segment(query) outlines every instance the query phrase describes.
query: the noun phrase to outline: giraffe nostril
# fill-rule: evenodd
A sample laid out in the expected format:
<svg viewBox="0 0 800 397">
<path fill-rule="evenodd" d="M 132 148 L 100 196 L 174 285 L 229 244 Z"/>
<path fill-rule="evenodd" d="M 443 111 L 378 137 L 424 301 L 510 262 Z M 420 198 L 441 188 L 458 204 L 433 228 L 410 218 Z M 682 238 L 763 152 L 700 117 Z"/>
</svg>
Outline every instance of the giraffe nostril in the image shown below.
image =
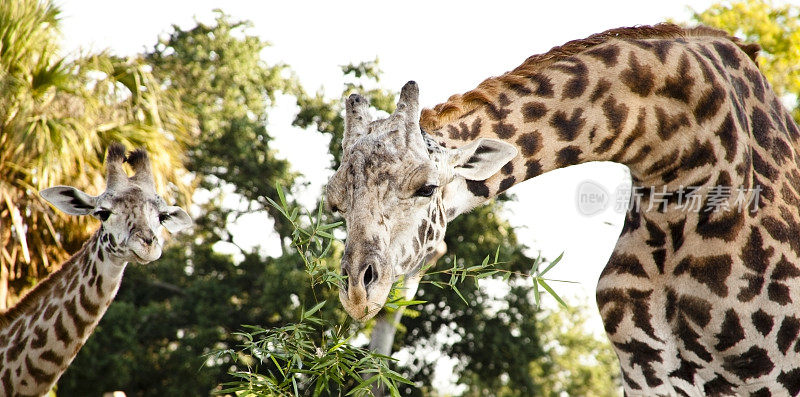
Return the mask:
<svg viewBox="0 0 800 397">
<path fill-rule="evenodd" d="M 366 288 L 370 283 L 374 281 L 376 277 L 373 265 L 369 265 L 366 270 L 364 274 L 363 280 L 363 284 Z"/>
<path fill-rule="evenodd" d="M 347 293 L 349 281 L 348 278 L 348 273 L 346 269 L 342 268 L 341 275 L 342 273 L 343 279 L 340 284 L 340 288 Z"/>
</svg>

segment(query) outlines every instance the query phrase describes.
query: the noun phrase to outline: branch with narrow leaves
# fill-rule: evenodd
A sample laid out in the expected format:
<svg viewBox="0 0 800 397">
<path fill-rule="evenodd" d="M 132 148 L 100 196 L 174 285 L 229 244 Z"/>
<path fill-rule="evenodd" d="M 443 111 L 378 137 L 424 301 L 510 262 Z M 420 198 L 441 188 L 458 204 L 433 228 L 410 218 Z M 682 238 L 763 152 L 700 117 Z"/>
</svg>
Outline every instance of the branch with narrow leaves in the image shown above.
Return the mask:
<svg viewBox="0 0 800 397">
<path fill-rule="evenodd" d="M 481 264 L 465 267 L 459 266 L 457 258 L 453 258 L 451 268 L 427 272 L 421 283 L 427 283 L 439 288 L 450 287 L 465 303 L 469 304 L 456 285 L 471 278 L 477 286 L 479 280 L 499 276 L 505 281 L 509 280 L 512 275 L 525 279 L 530 278 L 533 283 L 534 300 L 537 307 L 541 305 L 541 295 L 540 286 L 546 293 L 550 295 L 563 307 L 568 306 L 549 284 L 550 282 L 577 283 L 572 281 L 552 279 L 543 277 L 560 262 L 563 256 L 563 252 L 542 270 L 540 269 L 545 262 L 540 254 L 533 262 L 530 272 L 526 273 L 497 268 L 497 265 L 504 264 L 499 259 L 499 246 L 493 257 L 487 254 Z M 429 279 L 438 276 L 450 277 L 446 282 Z M 433 264 L 424 266 L 422 271 L 427 271 Z"/>
</svg>

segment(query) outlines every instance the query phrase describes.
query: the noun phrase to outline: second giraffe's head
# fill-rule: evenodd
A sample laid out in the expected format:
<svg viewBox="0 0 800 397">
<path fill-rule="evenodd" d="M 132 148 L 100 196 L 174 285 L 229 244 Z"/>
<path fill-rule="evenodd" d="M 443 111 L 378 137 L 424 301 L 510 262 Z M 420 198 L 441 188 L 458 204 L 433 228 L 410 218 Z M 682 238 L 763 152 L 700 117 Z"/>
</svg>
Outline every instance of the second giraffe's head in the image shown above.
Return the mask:
<svg viewBox="0 0 800 397">
<path fill-rule="evenodd" d="M 507 143 L 490 139 L 479 139 L 458 148 L 444 148 L 421 131 L 419 126 L 418 85 L 410 81 L 402 89 L 396 111 L 389 118 L 370 121 L 368 102 L 360 95 L 353 94 L 346 100 L 345 128 L 341 166 L 329 180 L 326 190 L 327 202 L 333 211 L 338 211 L 345 219 L 348 234 L 340 270 L 346 278 L 340 290 L 340 299 L 347 312 L 355 319 L 364 321 L 375 315 L 385 303 L 393 283 L 400 276 L 417 272 L 425 257 L 435 251 L 443 239 L 447 222 L 466 209 L 463 205 L 471 194 L 467 188 L 467 180 L 483 181 L 497 172 L 517 154 L 517 149 Z"/>
<path fill-rule="evenodd" d="M 156 192 L 147 152 L 140 148 L 126 155 L 124 146 L 115 142 L 109 147 L 106 159 L 107 177 L 107 186 L 105 192 L 97 196 L 92 196 L 70 186 L 58 186 L 45 189 L 40 192 L 41 196 L 57 208 L 70 215 L 92 215 L 102 222 L 101 241 L 107 253 L 119 260 L 146 263 L 159 259 L 162 251 L 161 230 L 162 225 L 173 234 L 193 224 L 190 217 L 181 207 L 169 206 Z M 123 167 L 123 162 L 128 162 L 135 174 L 129 178 Z"/>
</svg>

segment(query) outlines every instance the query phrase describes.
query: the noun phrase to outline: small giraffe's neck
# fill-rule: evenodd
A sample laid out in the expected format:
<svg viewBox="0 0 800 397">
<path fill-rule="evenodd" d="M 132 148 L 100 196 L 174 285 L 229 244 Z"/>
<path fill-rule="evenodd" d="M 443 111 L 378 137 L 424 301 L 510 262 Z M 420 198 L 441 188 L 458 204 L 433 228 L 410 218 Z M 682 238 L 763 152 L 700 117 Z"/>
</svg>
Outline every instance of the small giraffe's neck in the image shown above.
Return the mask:
<svg viewBox="0 0 800 397">
<path fill-rule="evenodd" d="M 482 83 L 478 88 L 423 113 L 421 125 L 440 145 L 456 148 L 481 137 L 500 139 L 518 147 L 519 155 L 488 181 L 468 181 L 467 185 L 478 201 L 491 197 L 522 181 L 559 168 L 592 161 L 611 161 L 628 165 L 635 184 L 666 188 L 672 192 L 681 186 L 714 184 L 721 171 L 727 173 L 725 183 L 734 186 L 749 185 L 748 173 L 741 170 L 720 170 L 717 164 L 734 164 L 746 157 L 751 137 L 742 136 L 744 117 L 736 112 L 720 112 L 723 108 L 742 109 L 738 99 L 728 95 L 721 86 L 737 85 L 737 81 L 724 81 L 726 74 L 719 72 L 725 62 L 734 62 L 760 79 L 753 84 L 765 85 L 747 54 L 726 38 L 714 36 L 676 38 L 656 36 L 648 38 L 617 39 L 613 36 L 606 37 L 602 43 L 591 42 L 574 51 L 555 49 L 556 55 L 534 57 L 515 70 Z M 729 59 L 707 53 L 705 47 L 718 47 Z"/>
<path fill-rule="evenodd" d="M 101 227 L 83 246 L 79 251 L 63 264 L 60 269 L 41 282 L 14 307 L 6 313 L 0 314 L 0 396 L 23 395 L 43 395 L 50 389 L 67 367 L 98 323 L 118 290 L 126 263 L 108 254 L 105 247 L 110 243 Z"/>
</svg>

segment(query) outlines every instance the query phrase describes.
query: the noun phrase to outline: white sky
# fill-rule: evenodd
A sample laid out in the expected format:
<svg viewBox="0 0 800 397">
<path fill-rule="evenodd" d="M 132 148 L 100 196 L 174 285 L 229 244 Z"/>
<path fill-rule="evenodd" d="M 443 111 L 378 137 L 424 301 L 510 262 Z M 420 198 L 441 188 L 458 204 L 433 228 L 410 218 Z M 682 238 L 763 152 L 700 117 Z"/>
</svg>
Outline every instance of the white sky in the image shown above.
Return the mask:
<svg viewBox="0 0 800 397">
<path fill-rule="evenodd" d="M 135 54 L 154 44 L 158 35 L 168 33 L 173 23 L 187 29 L 194 25 L 194 17 L 210 22 L 213 8 L 220 8 L 235 19 L 249 19 L 255 24 L 251 32 L 274 44 L 262 54 L 268 63 L 282 62 L 290 65 L 310 93 L 323 86 L 328 96 L 338 96 L 343 83 L 339 65 L 379 58 L 383 73 L 382 86 L 398 91 L 407 80 L 415 80 L 420 84 L 422 106 L 430 107 L 447 99 L 450 95 L 467 91 L 486 78 L 512 69 L 530 55 L 545 51 L 554 46 L 614 27 L 657 23 L 669 18 L 685 22 L 690 16 L 689 7 L 703 11 L 712 1 L 628 1 L 616 0 L 594 1 L 406 1 L 398 2 L 364 1 L 168 1 L 56 0 L 64 14 L 62 26 L 67 51 L 81 47 L 95 50 L 108 49 L 119 55 Z M 595 283 L 614 246 L 622 223 L 622 214 L 614 210 L 614 189 L 627 182 L 627 170 L 619 165 L 595 163 L 549 173 L 510 189 L 518 198 L 507 213 L 522 241 L 552 259 L 564 250 L 564 261 L 551 272 L 552 277 L 580 282 L 579 286 L 555 284 L 556 291 L 594 305 Z M 276 149 L 313 183 L 310 196 L 314 196 L 329 175 L 324 171 L 328 163 L 325 140 L 315 133 L 290 128 L 292 106 L 285 106 L 271 118 L 270 132 L 276 136 Z M 576 209 L 576 188 L 585 180 L 595 181 L 611 193 L 609 209 L 592 216 L 582 216 Z M 251 231 L 268 229 L 260 217 L 243 221 L 237 242 L 244 247 L 263 242 L 266 237 Z M 591 327 L 601 329 L 599 316 L 594 309 Z"/>
</svg>

